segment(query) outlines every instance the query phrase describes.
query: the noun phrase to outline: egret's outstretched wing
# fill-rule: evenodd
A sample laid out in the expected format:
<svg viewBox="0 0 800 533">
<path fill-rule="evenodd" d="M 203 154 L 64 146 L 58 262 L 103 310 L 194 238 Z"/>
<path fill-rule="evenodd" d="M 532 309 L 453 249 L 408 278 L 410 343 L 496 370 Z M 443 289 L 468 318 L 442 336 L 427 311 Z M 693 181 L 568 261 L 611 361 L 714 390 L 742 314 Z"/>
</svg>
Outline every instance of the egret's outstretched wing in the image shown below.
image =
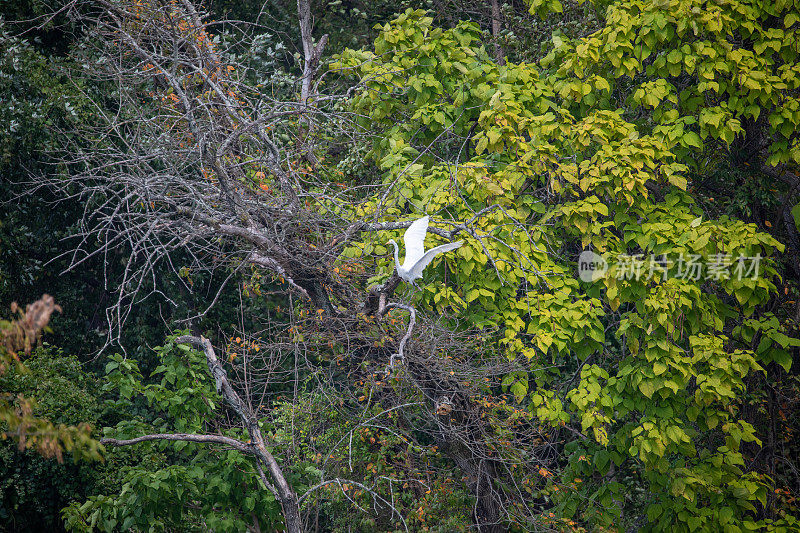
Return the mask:
<svg viewBox="0 0 800 533">
<path fill-rule="evenodd" d="M 429 222 L 429 216 L 424 216 L 411 224 L 404 234 L 405 252 L 405 257 L 403 267 L 409 269 L 424 255 L 424 240 L 427 233 Z"/>
<path fill-rule="evenodd" d="M 463 241 L 457 241 L 459 242 L 444 244 L 433 248 L 426 252 L 410 269 L 410 273 L 413 278 L 417 278 L 422 276 L 422 273 L 425 268 L 437 255 L 459 248 L 463 243 Z"/>
</svg>

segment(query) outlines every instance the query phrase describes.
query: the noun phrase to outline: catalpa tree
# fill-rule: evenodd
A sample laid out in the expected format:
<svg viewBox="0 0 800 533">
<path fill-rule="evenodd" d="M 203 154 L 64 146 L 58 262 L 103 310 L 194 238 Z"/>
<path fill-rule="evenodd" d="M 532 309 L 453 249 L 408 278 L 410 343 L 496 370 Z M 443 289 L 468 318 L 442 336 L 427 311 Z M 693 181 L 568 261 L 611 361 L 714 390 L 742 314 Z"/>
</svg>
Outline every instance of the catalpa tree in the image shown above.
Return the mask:
<svg viewBox="0 0 800 533">
<path fill-rule="evenodd" d="M 672 1 L 667 11 L 651 3 L 622 3 L 608 6 L 606 27 L 584 39 L 567 43 L 555 38 L 556 48 L 541 64 L 498 65 L 482 45 L 478 28 L 466 23 L 448 30 L 435 27 L 425 13 L 409 11 L 383 28 L 372 51 L 347 51 L 335 67 L 353 70 L 366 86 L 352 102 L 382 133 L 371 152 L 382 169 L 388 192 L 364 206 L 359 216 L 401 217 L 408 212 L 440 213 L 444 219 L 477 221 L 448 267 L 447 284 L 431 283 L 414 300 L 423 308 L 457 313 L 465 322 L 497 332 L 493 342 L 508 358 L 529 360 L 529 370 L 507 374 L 501 384 L 530 412 L 530 423 L 553 427 L 550 441 L 562 443 L 567 467 L 544 491 L 559 507 L 563 516 L 606 527 L 626 521 L 659 529 L 685 530 L 773 526 L 757 520 L 771 480 L 747 467 L 744 443 L 761 444 L 752 425 L 742 417 L 740 399 L 752 375 L 791 366 L 790 350 L 800 344 L 785 334 L 788 325 L 766 309 L 780 282 L 773 257 L 785 246 L 753 225 L 726 217 L 708 219 L 693 196 L 692 170 L 706 163 L 712 151 L 755 141 L 742 135 L 759 135 L 764 149 L 753 152 L 771 172 L 794 176 L 796 127 L 780 127 L 794 105 L 794 19 L 788 7 L 763 8 L 785 14 L 786 30 L 757 29 L 729 5 L 706 10 Z M 605 275 L 579 281 L 575 265 L 581 250 L 593 250 L 611 265 Z M 775 54 L 752 53 L 725 40 L 732 24 L 745 24 L 763 53 L 765 34 L 778 36 L 765 47 Z M 633 477 L 644 490 L 637 494 L 619 480 Z M 771 127 L 742 126 L 764 114 Z M 376 259 L 375 267 L 389 275 L 392 263 Z M 670 47 L 691 33 L 697 42 Z M 725 99 L 709 98 L 708 91 L 721 92 Z M 729 64 L 732 57 L 751 67 Z"/>
</svg>

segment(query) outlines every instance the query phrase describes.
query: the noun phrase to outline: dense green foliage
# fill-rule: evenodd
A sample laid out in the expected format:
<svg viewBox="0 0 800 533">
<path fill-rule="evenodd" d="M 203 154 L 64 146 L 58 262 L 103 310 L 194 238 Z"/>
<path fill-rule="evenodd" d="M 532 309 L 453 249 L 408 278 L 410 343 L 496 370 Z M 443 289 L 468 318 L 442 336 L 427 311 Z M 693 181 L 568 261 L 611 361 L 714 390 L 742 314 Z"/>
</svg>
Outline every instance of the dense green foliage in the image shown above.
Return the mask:
<svg viewBox="0 0 800 533">
<path fill-rule="evenodd" d="M 53 210 L 48 202 L 76 192 L 38 189 L 4 210 L 0 234 L 0 299 L 5 301 L 50 291 L 68 312 L 55 320 L 53 340 L 75 357 L 46 345 L 21 367 L 9 355 L 0 391 L 36 400 L 33 415 L 60 425 L 92 424 L 97 438 L 130 439 L 149 434 L 213 434 L 252 444 L 203 355 L 167 333 L 189 327 L 224 347 L 220 358 L 260 414 L 259 427 L 300 502 L 306 528 L 323 531 L 439 531 L 495 530 L 482 521 L 492 504 L 501 507 L 499 531 L 798 531 L 800 384 L 798 365 L 800 189 L 800 8 L 790 1 L 604 0 L 577 4 L 535 0 L 524 5 L 502 5 L 504 33 L 493 37 L 486 6 L 470 2 L 314 3 L 315 35 L 330 34 L 320 92 L 348 91 L 329 108 L 322 97 L 316 130 L 291 117 L 275 126 L 282 149 L 315 135 L 315 154 L 286 163 L 318 177 L 309 188 L 344 192 L 304 199 L 307 209 L 323 218 L 376 224 L 376 231 L 329 230 L 327 296 L 339 317 L 289 291 L 281 273 L 236 265 L 219 275 L 196 250 L 171 250 L 171 265 L 154 268 L 150 297 L 136 302 L 119 338 L 127 354 L 94 353 L 111 333 L 105 314 L 124 271 L 141 258 L 125 246 L 87 259 L 81 268 L 59 278 L 86 220 L 78 193 Z M 61 528 L 70 530 L 275 531 L 284 527 L 283 509 L 250 456 L 219 444 L 152 440 L 103 451 L 103 461 L 56 463 L 6 441 L 0 449 L 0 519 L 9 531 Z M 77 74 L 101 58 L 87 56 L 93 29 L 72 27 L 68 46 L 14 35 L 0 19 L 0 164 L 3 198 L 15 198 L 36 172 L 78 172 L 53 156 L 65 146 L 118 145 L 126 138 L 80 139 L 78 125 L 115 112 L 115 87 Z M 216 26 L 222 61 L 237 62 L 243 86 L 266 99 L 296 99 L 300 44 L 283 33 L 298 18 L 296 3 L 211 3 L 212 17 L 250 19 L 256 26 Z M 408 324 L 402 313 L 343 315 L 348 305 L 390 280 L 395 267 L 387 239 L 402 241 L 403 228 L 390 225 L 430 214 L 439 233 L 428 233 L 427 247 L 463 238 L 464 245 L 429 265 L 422 289 L 393 295 L 416 309 L 418 321 L 402 371 L 385 365 Z M 269 193 L 282 185 L 254 162 L 242 159 L 239 186 Z M 578 277 L 579 254 L 591 250 L 609 266 L 604 275 Z M 190 128 L 176 119 L 167 92 L 147 110 L 172 128 Z M 98 459 L 83 425 L 80 444 L 58 444 Z M 328 246 L 311 233 L 303 243 L 315 248 Z M 493 44 L 500 43 L 506 59 L 499 63 Z M 441 407 L 446 392 L 457 408 Z M 236 44 L 255 32 L 253 46 Z M 4 6 L 2 17 L 23 16 Z M 141 91 L 163 89 L 147 81 Z"/>
<path fill-rule="evenodd" d="M 77 497 L 87 497 L 102 487 L 104 474 L 97 464 L 76 461 L 71 455 L 66 456 L 63 463 L 44 458 L 34 451 L 19 451 L 15 442 L 5 439 L 0 450 L 0 468 L 3 472 L 0 505 L 0 516 L 10 531 L 52 530 L 59 528 L 61 522 L 59 510 Z M 96 395 L 97 383 L 93 377 L 85 373 L 76 357 L 64 355 L 51 347 L 47 346 L 36 351 L 25 367 L 12 370 L 0 377 L 0 388 L 5 392 L 36 398 L 34 414 L 57 424 L 97 423 L 100 419 L 102 407 Z"/>
<path fill-rule="evenodd" d="M 576 423 L 593 438 L 573 442 L 567 448 L 571 463 L 561 482 L 593 477 L 601 483 L 584 483 L 579 491 L 563 491 L 557 500 L 568 518 L 579 510 L 583 519 L 608 527 L 633 509 L 645 507 L 655 527 L 692 529 L 755 519 L 753 503 L 765 503 L 769 480 L 743 471 L 742 442 L 759 441 L 750 423 L 740 418 L 733 403 L 744 390 L 747 376 L 776 361 L 789 371 L 792 347 L 800 344 L 787 336 L 772 313 L 749 317 L 772 298 L 779 280 L 769 256 L 784 247 L 752 225 L 728 219 L 706 219 L 686 192 L 689 174 L 686 149 L 701 148 L 701 137 L 733 143 L 738 121 L 707 119 L 720 109 L 682 94 L 680 102 L 695 102 L 687 110 L 700 117 L 700 136 L 688 128 L 698 120 L 675 113 L 669 120 L 657 89 L 644 84 L 633 95 L 646 95 L 659 110 L 654 121 L 631 122 L 607 95 L 638 73 L 621 54 L 625 47 L 603 45 L 603 35 L 626 35 L 614 16 L 608 17 L 606 29 L 586 40 L 607 54 L 610 70 L 592 72 L 594 56 L 583 44 L 558 48 L 560 69 L 550 73 L 528 64 L 497 66 L 480 45 L 478 28 L 465 24 L 450 30 L 435 29 L 423 12 L 408 12 L 386 27 L 375 43 L 375 52 L 345 53 L 341 66 L 358 65 L 368 88 L 353 103 L 375 123 L 386 122 L 388 132 L 372 150 L 393 188 L 397 216 L 409 205 L 461 221 L 475 216 L 487 242 L 471 241 L 454 254 L 453 278 L 460 291 L 430 283 L 418 298 L 432 308 L 459 310 L 468 323 L 502 330 L 499 346 L 512 358 L 521 353 L 531 361 L 531 373 L 506 379 L 518 402 L 528 396 L 538 419 L 556 424 Z M 607 277 L 584 286 L 572 277 L 579 242 L 603 254 L 612 265 Z M 680 279 L 678 257 L 696 257 L 708 264 L 727 256 L 732 270 L 713 279 Z M 758 255 L 765 258 L 759 279 L 736 279 L 731 260 Z M 641 499 L 625 494 L 630 488 L 617 482 L 612 463 L 643 482 L 649 497 Z M 772 100 L 758 100 L 761 86 L 737 98 L 772 108 L 774 101 L 794 101 L 773 84 Z M 791 157 L 781 136 L 770 147 L 770 160 Z M 617 259 L 628 256 L 639 262 L 641 277 Z M 659 59 L 647 74 L 657 79 L 680 72 L 658 71 Z M 438 138 L 437 149 L 423 154 L 417 148 Z M 649 257 L 666 257 L 670 264 L 652 266 Z M 546 199 L 525 190 L 548 188 Z M 598 502 L 599 507 L 581 505 L 587 499 Z M 576 71 L 584 80 L 572 81 Z M 452 146 L 440 141 L 451 136 Z"/>
<path fill-rule="evenodd" d="M 194 531 L 241 531 L 255 523 L 264 530 L 274 530 L 280 520 L 280 510 L 273 496 L 266 490 L 254 490 L 259 486 L 251 465 L 236 451 L 221 452 L 198 444 L 182 442 L 176 443 L 149 443 L 137 448 L 138 461 L 119 470 L 121 489 L 118 494 L 100 494 L 81 504 L 77 502 L 63 512 L 69 530 L 89 531 L 96 527 L 106 531 L 155 528 Z M 188 433 L 201 431 L 220 400 L 205 366 L 203 357 L 185 346 L 171 343 L 157 349 L 159 364 L 153 372 L 153 382 L 145 383 L 136 363 L 115 355 L 106 366 L 108 384 L 105 389 L 115 391 L 114 409 L 120 412 L 139 413 L 137 417 L 122 419 L 115 428 L 106 428 L 105 432 L 123 438 L 170 429 Z M 188 510 L 183 504 L 186 500 L 194 503 Z"/>
</svg>

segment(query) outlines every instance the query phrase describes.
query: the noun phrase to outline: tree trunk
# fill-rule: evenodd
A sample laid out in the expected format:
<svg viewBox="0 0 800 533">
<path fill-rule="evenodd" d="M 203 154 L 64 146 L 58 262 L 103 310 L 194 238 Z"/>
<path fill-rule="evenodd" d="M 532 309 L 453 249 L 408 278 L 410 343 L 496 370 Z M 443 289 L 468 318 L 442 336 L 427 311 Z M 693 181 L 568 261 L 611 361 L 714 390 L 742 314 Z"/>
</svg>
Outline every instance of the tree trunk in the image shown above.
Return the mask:
<svg viewBox="0 0 800 533">
<path fill-rule="evenodd" d="M 473 455 L 469 450 L 459 444 L 457 439 L 447 440 L 443 434 L 437 440 L 437 444 L 443 453 L 449 457 L 467 476 L 467 484 L 476 497 L 473 520 L 479 533 L 502 533 L 507 530 L 502 523 L 500 512 L 502 504 L 492 484 L 493 465 L 488 462 L 477 464 Z"/>
<path fill-rule="evenodd" d="M 501 19 L 500 8 L 498 0 L 491 0 L 492 18 L 492 33 L 494 40 L 494 50 L 496 62 L 500 65 L 505 65 L 504 53 L 499 41 L 501 29 Z"/>
<path fill-rule="evenodd" d="M 313 41 L 310 0 L 298 0 L 298 13 L 301 37 L 304 54 L 303 74 L 301 84 L 300 103 L 304 109 L 300 119 L 303 129 L 301 133 L 303 140 L 307 141 L 311 133 L 312 123 L 308 116 L 308 108 L 313 105 L 313 99 L 315 92 L 313 83 L 323 51 L 327 43 L 328 35 L 323 35 L 315 46 Z M 317 161 L 311 146 L 306 146 L 304 156 L 312 165 L 316 165 Z"/>
</svg>

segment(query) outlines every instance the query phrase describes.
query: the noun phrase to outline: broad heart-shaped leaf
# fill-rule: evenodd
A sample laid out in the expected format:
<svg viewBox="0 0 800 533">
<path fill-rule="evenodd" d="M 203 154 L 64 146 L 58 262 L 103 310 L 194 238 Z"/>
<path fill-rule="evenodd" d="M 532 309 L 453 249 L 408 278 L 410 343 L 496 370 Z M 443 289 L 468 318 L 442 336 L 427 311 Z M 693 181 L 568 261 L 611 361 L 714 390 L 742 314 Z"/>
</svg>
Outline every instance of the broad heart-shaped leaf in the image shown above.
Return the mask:
<svg viewBox="0 0 800 533">
<path fill-rule="evenodd" d="M 700 138 L 695 132 L 689 132 L 684 135 L 683 140 L 687 145 L 692 146 L 697 148 L 701 148 L 702 146 Z"/>
<path fill-rule="evenodd" d="M 799 203 L 793 207 L 791 211 L 797 229 L 800 231 L 800 203 Z"/>
<path fill-rule="evenodd" d="M 514 395 L 517 402 L 520 403 L 524 399 L 527 394 L 528 390 L 527 384 L 520 381 L 516 381 L 515 383 L 511 385 L 510 390 Z"/>
<path fill-rule="evenodd" d="M 649 381 L 642 381 L 639 385 L 639 389 L 648 399 L 652 397 L 656 389 L 654 382 L 647 380 Z"/>
</svg>

